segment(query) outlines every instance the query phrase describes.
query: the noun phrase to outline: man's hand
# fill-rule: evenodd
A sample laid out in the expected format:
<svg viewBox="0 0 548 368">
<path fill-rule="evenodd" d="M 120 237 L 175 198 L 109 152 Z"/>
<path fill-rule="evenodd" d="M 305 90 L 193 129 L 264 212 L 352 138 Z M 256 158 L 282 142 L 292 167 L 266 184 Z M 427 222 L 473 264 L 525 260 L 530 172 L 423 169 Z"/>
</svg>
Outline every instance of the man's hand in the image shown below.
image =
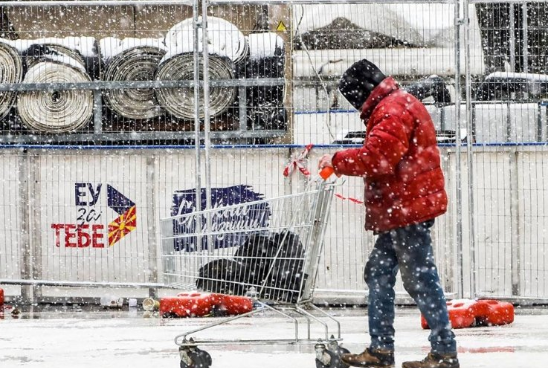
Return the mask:
<svg viewBox="0 0 548 368">
<path fill-rule="evenodd" d="M 324 154 L 319 161 L 318 166 L 318 168 L 320 171 L 326 167 L 333 168 L 332 161 L 332 156 L 328 154 Z"/>
<path fill-rule="evenodd" d="M 342 176 L 340 174 L 336 173 L 332 163 L 332 156 L 328 154 L 324 154 L 321 159 L 320 159 L 318 164 L 318 168 L 320 172 L 320 176 L 325 180 L 326 179 L 333 173 L 335 173 L 338 177 Z"/>
</svg>

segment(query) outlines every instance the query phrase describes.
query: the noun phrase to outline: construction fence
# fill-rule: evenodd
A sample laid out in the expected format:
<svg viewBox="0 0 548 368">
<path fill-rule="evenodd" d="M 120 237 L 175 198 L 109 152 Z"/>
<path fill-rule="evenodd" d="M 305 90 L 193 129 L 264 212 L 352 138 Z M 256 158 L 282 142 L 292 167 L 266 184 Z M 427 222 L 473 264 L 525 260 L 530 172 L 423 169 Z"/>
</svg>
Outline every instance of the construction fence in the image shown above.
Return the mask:
<svg viewBox="0 0 548 368">
<path fill-rule="evenodd" d="M 367 58 L 425 103 L 436 126 L 450 201 L 448 213 L 437 219 L 433 229 L 435 253 L 444 288 L 450 297 L 497 297 L 521 303 L 548 302 L 548 239 L 544 230 L 548 197 L 544 175 L 548 170 L 548 7 L 544 1 L 447 0 L 443 1 L 258 1 L 50 1 L 0 2 L 0 146 L 0 166 L 3 173 L 0 203 L 0 281 L 9 297 L 38 301 L 80 300 L 112 294 L 142 297 L 162 291 L 161 219 L 205 207 L 275 197 L 304 190 L 321 155 L 363 143 L 364 123 L 336 89 L 340 76 L 353 62 Z M 364 230 L 363 184 L 360 178 L 345 178 L 335 190 L 315 294 L 317 302 L 365 304 L 364 266 L 376 238 Z M 402 285 L 398 284 L 398 302 L 409 303 Z"/>
</svg>

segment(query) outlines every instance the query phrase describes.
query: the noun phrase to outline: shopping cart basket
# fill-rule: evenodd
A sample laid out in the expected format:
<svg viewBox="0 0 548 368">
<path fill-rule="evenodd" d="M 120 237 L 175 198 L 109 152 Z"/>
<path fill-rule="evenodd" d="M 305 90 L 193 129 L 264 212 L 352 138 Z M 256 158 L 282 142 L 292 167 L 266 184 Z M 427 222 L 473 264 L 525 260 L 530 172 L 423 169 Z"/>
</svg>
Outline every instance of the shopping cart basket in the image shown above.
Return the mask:
<svg viewBox="0 0 548 368">
<path fill-rule="evenodd" d="M 218 319 L 204 327 L 198 328 L 175 337 L 175 342 L 179 347 L 182 368 L 199 366 L 206 368 L 212 364 L 211 356 L 196 345 L 236 343 L 261 344 L 315 342 L 317 367 L 346 367 L 339 359 L 342 347 L 338 346 L 340 339 L 340 322 L 311 303 L 323 244 L 324 235 L 333 193 L 333 184 L 325 182 L 312 182 L 303 192 L 295 194 L 192 212 L 162 219 L 162 257 L 164 282 L 170 286 L 186 290 L 198 290 L 215 293 L 253 296 L 255 308 L 249 312 L 235 316 Z M 271 340 L 197 340 L 189 335 L 263 311 L 271 311 L 294 322 L 294 338 Z M 312 322 L 321 324 L 323 337 L 312 340 L 310 326 Z M 302 319 L 306 322 L 308 332 L 306 338 L 299 338 L 299 324 Z M 336 326 L 336 335 L 329 335 L 329 324 Z"/>
</svg>

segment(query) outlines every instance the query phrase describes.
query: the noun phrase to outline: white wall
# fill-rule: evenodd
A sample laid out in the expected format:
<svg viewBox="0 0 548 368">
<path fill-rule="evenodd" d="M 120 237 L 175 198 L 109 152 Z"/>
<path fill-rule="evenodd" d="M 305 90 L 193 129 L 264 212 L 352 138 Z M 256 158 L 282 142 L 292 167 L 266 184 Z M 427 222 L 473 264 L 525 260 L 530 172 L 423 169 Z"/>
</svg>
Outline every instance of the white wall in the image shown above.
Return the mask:
<svg viewBox="0 0 548 368">
<path fill-rule="evenodd" d="M 59 281 L 153 282 L 162 275 L 159 257 L 159 220 L 170 215 L 173 194 L 176 190 L 193 189 L 196 182 L 194 150 L 106 150 L 102 151 L 30 150 L 28 154 L 12 150 L 3 150 L 0 155 L 0 168 L 4 174 L 0 207 L 0 239 L 0 279 L 19 279 L 26 266 L 22 251 L 30 244 L 34 278 Z M 457 214 L 456 189 L 462 188 L 464 283 L 464 292 L 469 294 L 472 269 L 472 254 L 475 254 L 476 291 L 481 295 L 511 296 L 516 284 L 520 296 L 543 298 L 548 292 L 548 259 L 545 254 L 547 239 L 544 229 L 545 210 L 548 206 L 548 190 L 545 185 L 548 174 L 548 148 L 541 147 L 487 147 L 474 149 L 474 200 L 475 250 L 469 243 L 468 205 L 470 197 L 466 171 L 466 154 L 462 155 L 463 172 L 458 183 L 456 179 L 456 159 L 453 148 L 443 148 L 443 164 L 450 201 L 449 212 L 437 220 L 433 234 L 437 261 L 446 291 L 455 292 L 458 284 L 456 232 Z M 363 200 L 363 184 L 359 178 L 348 178 L 334 190 L 338 196 L 334 198 L 317 287 L 332 297 L 337 297 L 346 291 L 364 295 L 363 268 L 374 241 L 372 234 L 363 230 L 364 206 L 348 199 Z M 303 175 L 296 171 L 287 179 L 281 174 L 289 158 L 290 148 L 255 149 L 251 148 L 213 149 L 211 153 L 212 188 L 236 185 L 249 185 L 268 199 L 304 189 Z M 106 193 L 102 192 L 92 206 L 75 205 L 75 183 L 91 183 L 94 188 L 101 183 L 103 192 L 109 184 L 135 203 L 137 208 L 137 228 L 111 247 L 65 247 L 63 240 L 57 248 L 51 223 L 76 223 L 80 208 L 95 209 L 101 216 L 86 223 L 107 226 L 118 214 L 108 206 Z M 336 148 L 324 149 L 315 146 L 309 154 L 308 164 L 312 172 L 319 157 L 326 152 L 333 153 Z M 65 289 L 44 288 L 44 296 L 67 296 Z M 29 178 L 28 187 L 18 178 Z M 91 195 L 86 195 L 80 201 L 91 201 Z M 6 288 L 8 293 L 17 293 L 17 289 Z M 27 216 L 29 220 L 28 225 L 21 219 Z M 302 148 L 296 148 L 293 153 L 298 154 Z"/>
</svg>

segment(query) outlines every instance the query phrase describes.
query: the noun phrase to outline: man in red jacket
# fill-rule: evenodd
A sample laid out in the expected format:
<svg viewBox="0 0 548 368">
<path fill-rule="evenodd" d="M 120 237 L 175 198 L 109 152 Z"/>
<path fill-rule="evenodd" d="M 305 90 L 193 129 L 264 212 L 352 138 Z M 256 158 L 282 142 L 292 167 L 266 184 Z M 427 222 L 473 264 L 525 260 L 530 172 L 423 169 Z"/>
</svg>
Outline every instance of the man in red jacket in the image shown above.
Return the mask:
<svg viewBox="0 0 548 368">
<path fill-rule="evenodd" d="M 369 289 L 368 317 L 371 345 L 362 354 L 343 354 L 340 359 L 348 365 L 359 367 L 394 367 L 394 308 L 396 274 L 400 270 L 405 289 L 412 296 L 431 329 L 430 337 L 431 351 L 423 361 L 403 362 L 403 368 L 459 368 L 455 337 L 449 321 L 445 298 L 434 261 L 430 231 L 436 217 L 447 211 L 447 197 L 444 187 L 444 176 L 440 166 L 440 156 L 434 126 L 430 116 L 422 103 L 410 94 L 401 90 L 393 77 L 386 77 L 372 62 L 362 60 L 352 65 L 344 74 L 339 84 L 339 89 L 344 97 L 359 111 L 366 126 L 366 133 L 363 147 L 343 150 L 332 155 L 326 155 L 320 160 L 319 168 L 332 167 L 336 175 L 362 176 L 365 183 L 366 229 L 374 232 L 378 237 L 365 268 L 365 280 Z"/>
</svg>

